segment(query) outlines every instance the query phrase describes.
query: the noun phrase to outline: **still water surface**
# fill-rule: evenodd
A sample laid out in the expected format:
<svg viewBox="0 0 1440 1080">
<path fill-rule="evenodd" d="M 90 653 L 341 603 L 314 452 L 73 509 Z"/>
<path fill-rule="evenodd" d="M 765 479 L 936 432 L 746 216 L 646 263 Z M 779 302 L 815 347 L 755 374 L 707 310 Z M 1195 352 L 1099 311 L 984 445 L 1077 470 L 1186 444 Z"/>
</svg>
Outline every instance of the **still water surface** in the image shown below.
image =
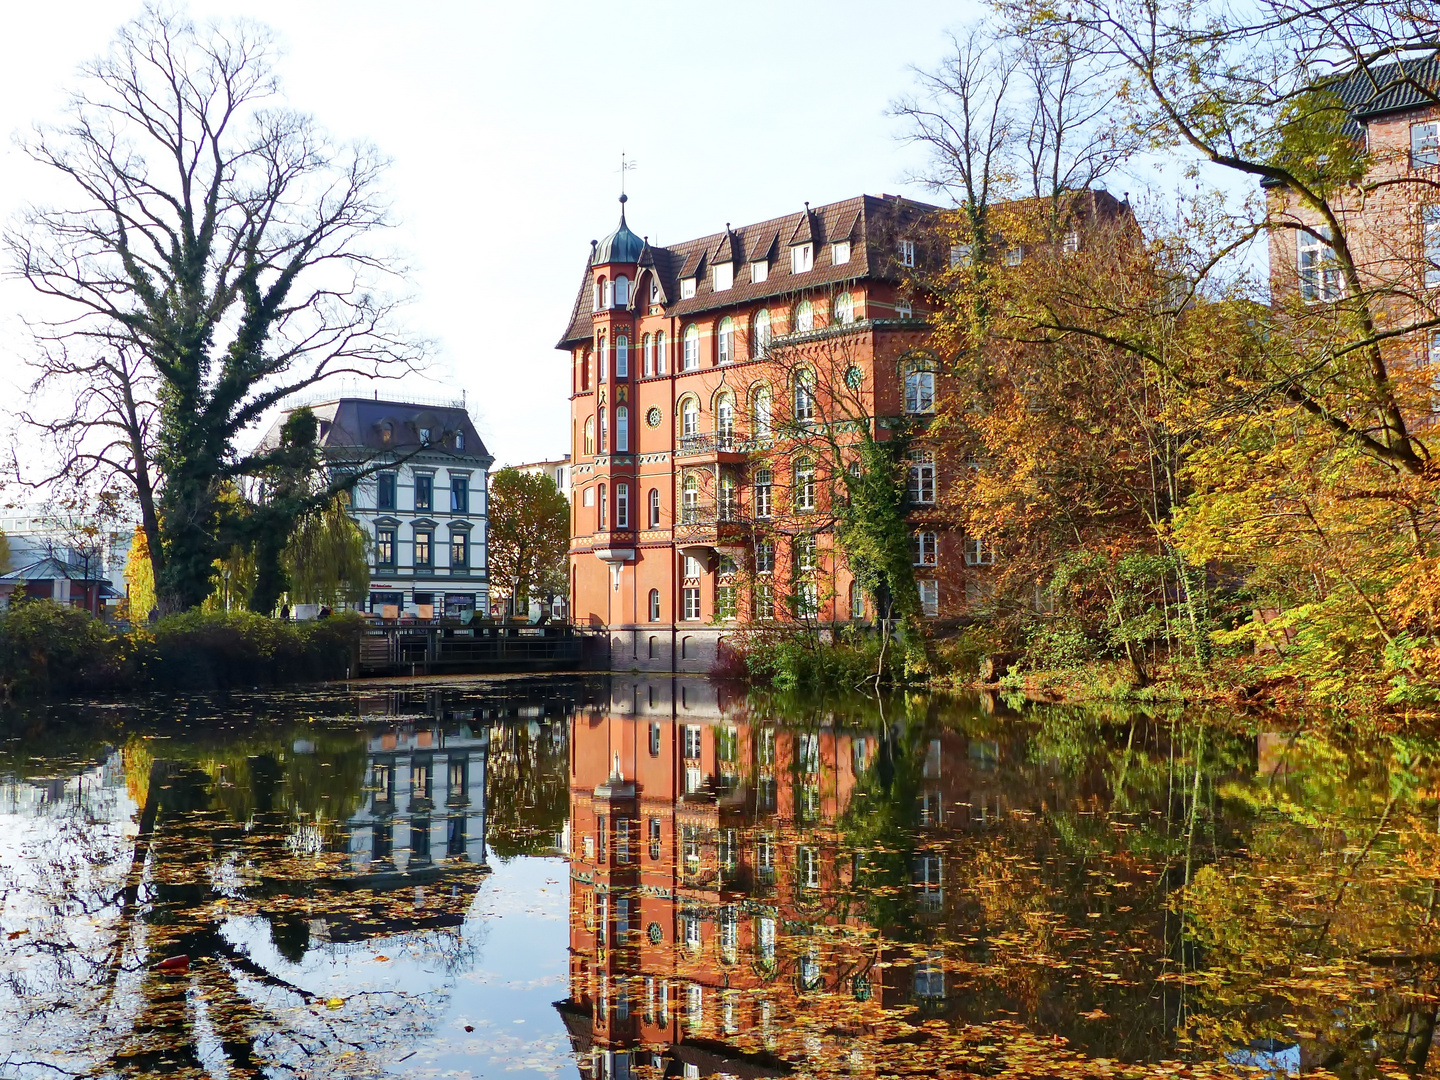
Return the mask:
<svg viewBox="0 0 1440 1080">
<path fill-rule="evenodd" d="M 1426 734 L 1366 735 L 1334 722 L 1007 704 L 990 698 L 774 699 L 695 680 L 618 679 L 478 682 L 228 699 L 53 707 L 0 720 L 0 1077 L 193 1075 L 219 1077 L 532 1076 L 617 1080 L 641 1076 L 1102 1075 L 1295 1075 L 1321 1067 L 1347 1076 L 1436 1074 L 1431 1048 L 1440 993 L 1440 763 Z"/>
</svg>

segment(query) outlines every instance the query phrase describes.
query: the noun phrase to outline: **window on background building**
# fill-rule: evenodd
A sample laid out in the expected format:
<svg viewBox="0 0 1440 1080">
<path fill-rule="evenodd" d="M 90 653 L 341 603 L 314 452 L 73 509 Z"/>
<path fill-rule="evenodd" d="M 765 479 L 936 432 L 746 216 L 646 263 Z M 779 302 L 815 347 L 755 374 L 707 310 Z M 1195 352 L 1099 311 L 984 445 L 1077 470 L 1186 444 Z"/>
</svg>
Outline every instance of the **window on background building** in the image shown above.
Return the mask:
<svg viewBox="0 0 1440 1080">
<path fill-rule="evenodd" d="M 801 244 L 791 248 L 792 273 L 796 274 L 810 271 L 813 267 L 813 260 L 814 250 L 812 244 Z"/>
<path fill-rule="evenodd" d="M 773 541 L 764 540 L 757 543 L 755 549 L 755 560 L 757 573 L 771 573 L 774 569 L 774 559 L 775 551 Z"/>
<path fill-rule="evenodd" d="M 377 475 L 377 510 L 395 510 L 397 505 L 397 477 L 395 473 L 383 472 Z"/>
<path fill-rule="evenodd" d="M 696 370 L 699 366 L 700 331 L 698 325 L 692 323 L 685 330 L 683 341 L 684 348 L 683 355 L 683 371 Z"/>
<path fill-rule="evenodd" d="M 994 545 L 979 537 L 965 537 L 964 542 L 964 561 L 968 566 L 993 565 L 995 559 Z"/>
<path fill-rule="evenodd" d="M 1338 299 L 1342 294 L 1339 265 L 1335 262 L 1329 227 L 1322 226 L 1314 229 L 1314 234 L 1301 230 L 1297 231 L 1297 264 L 1301 297 L 1307 301 L 1329 301 Z"/>
<path fill-rule="evenodd" d="M 756 439 L 765 440 L 771 438 L 773 434 L 773 413 L 771 396 L 769 390 L 763 388 L 756 392 L 753 401 L 753 432 Z"/>
<path fill-rule="evenodd" d="M 898 319 L 910 319 L 913 315 L 913 309 L 910 300 L 905 298 L 897 298 L 895 305 L 895 314 Z"/>
<path fill-rule="evenodd" d="M 468 534 L 462 531 L 451 532 L 451 540 L 450 563 L 452 574 L 457 570 L 465 571 L 469 567 L 469 539 Z"/>
<path fill-rule="evenodd" d="M 734 266 L 733 262 L 715 263 L 712 268 L 712 290 L 718 292 L 730 289 L 733 284 L 733 274 Z"/>
<path fill-rule="evenodd" d="M 658 589 L 651 589 L 649 595 L 649 619 L 652 623 L 660 621 L 661 615 L 660 602 L 660 594 Z"/>
<path fill-rule="evenodd" d="M 865 616 L 865 597 L 863 588 L 858 581 L 852 581 L 850 588 L 850 600 L 851 618 L 855 620 L 863 620 Z"/>
<path fill-rule="evenodd" d="M 968 244 L 953 244 L 950 248 L 950 266 L 951 270 L 967 268 L 971 265 L 972 257 L 972 246 Z"/>
<path fill-rule="evenodd" d="M 414 508 L 418 511 L 428 511 L 432 509 L 433 501 L 433 476 L 421 474 L 414 477 Z"/>
<path fill-rule="evenodd" d="M 642 338 L 642 377 L 651 377 L 654 373 L 654 340 L 651 334 L 646 333 Z"/>
<path fill-rule="evenodd" d="M 926 505 L 935 503 L 935 464 L 933 451 L 924 450 L 913 450 L 908 453 L 909 469 L 907 496 L 911 504 Z"/>
<path fill-rule="evenodd" d="M 934 531 L 916 531 L 912 536 L 912 561 L 914 566 L 936 566 L 938 561 L 938 536 Z"/>
<path fill-rule="evenodd" d="M 799 511 L 815 510 L 816 502 L 815 470 L 813 463 L 803 461 L 796 464 L 795 468 L 794 493 L 794 508 Z"/>
<path fill-rule="evenodd" d="M 696 294 L 696 277 L 689 277 L 681 280 L 680 291 L 681 299 L 688 299 L 693 298 Z"/>
<path fill-rule="evenodd" d="M 598 412 L 599 431 L 598 446 L 599 451 L 602 455 L 608 452 L 609 436 L 608 411 L 603 405 Z"/>
<path fill-rule="evenodd" d="M 616 348 L 615 369 L 617 380 L 628 378 L 629 342 L 628 335 L 617 335 L 615 344 Z"/>
<path fill-rule="evenodd" d="M 608 337 L 602 332 L 597 337 L 597 348 L 596 346 L 598 379 L 599 383 L 604 383 L 608 380 L 609 358 Z"/>
<path fill-rule="evenodd" d="M 414 561 L 416 568 L 430 568 L 433 564 L 433 535 L 430 531 L 418 530 L 414 534 Z"/>
<path fill-rule="evenodd" d="M 388 567 L 393 567 L 396 559 L 395 529 L 379 528 L 376 532 L 376 540 L 375 545 L 377 566 Z"/>
<path fill-rule="evenodd" d="M 616 508 L 616 529 L 625 529 L 629 528 L 629 489 L 627 483 L 617 483 L 615 488 Z"/>
<path fill-rule="evenodd" d="M 658 489 L 653 488 L 649 490 L 648 503 L 648 528 L 658 528 L 660 524 L 660 494 Z"/>
<path fill-rule="evenodd" d="M 734 320 L 728 316 L 721 319 L 718 328 L 718 362 L 725 363 L 735 360 L 734 343 Z"/>
<path fill-rule="evenodd" d="M 595 453 L 595 429 L 593 417 L 586 419 L 584 427 L 584 453 L 588 456 L 593 456 Z"/>
<path fill-rule="evenodd" d="M 771 470 L 767 468 L 756 469 L 754 481 L 754 512 L 757 519 L 767 519 L 772 516 L 773 508 L 772 496 L 773 490 L 773 478 Z"/>
<path fill-rule="evenodd" d="M 1063 253 L 1067 255 L 1073 255 L 1079 252 L 1079 241 L 1078 232 L 1074 229 L 1070 229 L 1063 238 L 1062 247 Z"/>
<path fill-rule="evenodd" d="M 1006 249 L 1004 255 L 1003 261 L 1005 266 L 1009 267 L 1013 267 L 1021 265 L 1023 261 L 1024 250 L 1022 245 L 1016 245 Z"/>
<path fill-rule="evenodd" d="M 597 525 L 600 530 L 608 528 L 609 509 L 608 504 L 608 490 L 606 484 L 602 483 L 597 486 Z"/>
<path fill-rule="evenodd" d="M 656 333 L 656 375 L 662 375 L 666 374 L 667 368 L 667 345 L 665 332 L 661 331 Z"/>
<path fill-rule="evenodd" d="M 698 435 L 699 419 L 699 408 L 698 401 L 692 397 L 687 397 L 682 404 L 681 415 L 682 422 L 681 429 L 682 438 Z"/>
<path fill-rule="evenodd" d="M 451 513 L 469 513 L 469 494 L 468 477 L 451 477 Z"/>
<path fill-rule="evenodd" d="M 934 616 L 939 614 L 938 582 L 932 578 L 917 581 L 923 615 Z"/>
<path fill-rule="evenodd" d="M 752 283 L 762 283 L 768 280 L 769 260 L 758 260 L 751 263 Z"/>
<path fill-rule="evenodd" d="M 916 264 L 916 249 L 913 241 L 901 239 L 898 244 L 898 252 L 900 264 L 906 267 L 914 267 Z"/>
<path fill-rule="evenodd" d="M 696 587 L 687 587 L 682 590 L 683 610 L 682 618 L 686 621 L 697 621 L 701 618 L 700 607 L 700 589 Z"/>
<path fill-rule="evenodd" d="M 1412 168 L 1434 167 L 1440 164 L 1440 121 L 1430 121 L 1410 125 L 1410 159 Z"/>
<path fill-rule="evenodd" d="M 618 405 L 615 411 L 615 448 L 617 453 L 626 453 L 629 449 L 629 432 L 628 409 L 625 405 Z"/>
<path fill-rule="evenodd" d="M 793 390 L 794 405 L 793 416 L 796 423 L 805 423 L 814 419 L 815 409 L 815 397 L 814 393 L 815 377 L 813 372 L 802 370 L 795 375 Z"/>
<path fill-rule="evenodd" d="M 853 301 L 850 293 L 844 292 L 837 295 L 834 302 L 834 322 L 840 325 L 849 325 L 854 323 L 854 312 Z"/>
<path fill-rule="evenodd" d="M 846 264 L 850 261 L 851 255 L 851 243 L 847 240 L 837 241 L 832 244 L 832 265 L 838 265 Z"/>
<path fill-rule="evenodd" d="M 935 375 L 931 370 L 912 370 L 905 375 L 905 409 L 908 414 L 925 414 L 934 412 L 934 389 Z"/>
<path fill-rule="evenodd" d="M 761 358 L 768 349 L 772 339 L 771 316 L 769 310 L 763 308 L 753 317 L 750 350 L 750 358 Z"/>
<path fill-rule="evenodd" d="M 1440 205 L 1427 205 L 1422 208 L 1422 221 L 1424 264 L 1424 283 L 1427 288 L 1440 287 Z"/>
<path fill-rule="evenodd" d="M 812 331 L 814 327 L 814 311 L 813 304 L 808 300 L 802 300 L 793 308 L 792 332 L 802 333 Z"/>
<path fill-rule="evenodd" d="M 615 307 L 624 307 L 628 305 L 629 301 L 629 282 L 627 277 L 620 275 L 615 280 Z"/>
</svg>

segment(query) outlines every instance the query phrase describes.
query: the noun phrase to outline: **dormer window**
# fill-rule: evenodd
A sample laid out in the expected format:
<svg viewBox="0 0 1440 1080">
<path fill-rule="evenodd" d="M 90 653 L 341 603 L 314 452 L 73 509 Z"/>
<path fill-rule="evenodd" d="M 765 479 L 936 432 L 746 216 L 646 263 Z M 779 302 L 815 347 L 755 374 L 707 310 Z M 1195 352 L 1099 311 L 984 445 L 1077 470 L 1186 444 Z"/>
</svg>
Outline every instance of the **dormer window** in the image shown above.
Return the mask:
<svg viewBox="0 0 1440 1080">
<path fill-rule="evenodd" d="M 838 241 L 832 244 L 832 263 L 835 265 L 840 265 L 848 263 L 851 257 L 851 243 L 846 239 L 845 241 Z"/>
<path fill-rule="evenodd" d="M 760 283 L 765 282 L 768 278 L 769 260 L 760 260 L 751 263 L 752 277 L 752 283 Z"/>
<path fill-rule="evenodd" d="M 419 436 L 421 444 L 428 444 L 431 439 L 431 429 L 427 427 L 423 427 L 419 429 Z"/>
<path fill-rule="evenodd" d="M 382 444 L 388 445 L 393 441 L 394 431 L 393 426 L 390 422 L 381 423 L 380 430 L 380 436 Z"/>
<path fill-rule="evenodd" d="M 658 303 L 660 298 L 660 291 L 657 278 L 656 280 L 652 275 L 650 287 L 650 303 Z"/>
<path fill-rule="evenodd" d="M 792 265 L 792 273 L 802 273 L 813 269 L 813 244 L 807 243 L 791 247 Z"/>
<path fill-rule="evenodd" d="M 456 432 L 454 439 L 454 446 L 457 451 L 463 451 L 465 448 L 465 436 L 463 432 Z"/>
<path fill-rule="evenodd" d="M 898 247 L 899 260 L 901 265 L 907 267 L 913 267 L 916 265 L 915 258 L 915 243 L 910 240 L 900 240 Z"/>
<path fill-rule="evenodd" d="M 696 278 L 690 277 L 682 279 L 680 293 L 682 299 L 687 299 L 695 297 L 696 293 Z"/>
<path fill-rule="evenodd" d="M 716 263 L 713 267 L 713 291 L 724 291 L 730 289 L 733 284 L 733 263 Z"/>
</svg>

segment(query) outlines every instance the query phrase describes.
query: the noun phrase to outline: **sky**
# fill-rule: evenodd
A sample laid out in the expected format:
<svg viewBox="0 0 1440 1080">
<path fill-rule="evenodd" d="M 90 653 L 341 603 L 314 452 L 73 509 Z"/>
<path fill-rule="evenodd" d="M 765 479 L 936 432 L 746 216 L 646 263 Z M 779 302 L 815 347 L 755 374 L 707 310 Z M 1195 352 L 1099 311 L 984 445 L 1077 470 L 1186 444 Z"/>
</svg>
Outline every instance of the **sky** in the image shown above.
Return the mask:
<svg viewBox="0 0 1440 1080">
<path fill-rule="evenodd" d="M 427 381 L 405 387 L 430 397 L 464 391 L 475 421 L 498 465 L 558 457 L 568 452 L 568 368 L 555 343 L 565 328 L 592 240 L 617 225 L 621 152 L 638 165 L 626 178 L 629 225 L 663 244 L 863 193 L 928 194 L 909 179 L 924 162 L 886 106 L 913 86 L 912 65 L 932 67 L 946 50 L 946 34 L 980 15 L 978 3 L 893 1 L 883 6 L 849 0 L 708 3 L 495 3 L 454 0 L 194 0 L 189 9 L 196 18 L 246 16 L 271 26 L 285 51 L 280 69 L 289 103 L 312 114 L 335 136 L 370 140 L 393 161 L 387 182 L 399 227 L 394 239 L 410 262 L 408 326 L 437 345 Z M 139 3 L 85 0 L 43 5 L 8 2 L 0 61 L 0 216 L 8 220 L 26 203 L 57 198 L 52 179 L 27 163 L 10 137 L 56 114 L 81 62 L 102 52 L 118 26 L 139 11 Z M 11 279 L 0 284 L 0 412 L 21 406 L 27 346 L 23 317 L 34 305 L 26 286 Z"/>
</svg>

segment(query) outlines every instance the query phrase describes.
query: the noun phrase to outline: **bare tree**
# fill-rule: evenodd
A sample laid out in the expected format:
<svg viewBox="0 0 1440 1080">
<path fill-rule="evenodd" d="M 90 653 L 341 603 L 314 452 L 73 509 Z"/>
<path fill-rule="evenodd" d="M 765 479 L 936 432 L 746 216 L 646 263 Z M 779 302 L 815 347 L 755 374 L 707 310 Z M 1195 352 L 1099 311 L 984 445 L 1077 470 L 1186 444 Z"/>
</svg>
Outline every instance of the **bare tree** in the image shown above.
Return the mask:
<svg viewBox="0 0 1440 1080">
<path fill-rule="evenodd" d="M 206 596 L 227 522 L 219 494 L 225 482 L 264 471 L 277 450 L 242 451 L 242 433 L 296 392 L 337 374 L 401 374 L 423 359 L 424 347 L 395 327 L 396 302 L 379 289 L 403 269 L 374 239 L 389 223 L 381 186 L 386 161 L 368 144 L 336 144 L 309 117 L 283 105 L 273 67 L 275 47 L 266 30 L 246 22 L 199 27 L 168 7 L 150 6 L 122 29 L 108 54 L 85 65 L 62 125 L 40 127 L 24 147 L 33 159 L 54 171 L 73 195 L 61 206 L 33 206 L 4 238 L 17 270 L 47 301 L 47 319 L 34 327 L 43 362 L 36 386 L 52 401 L 60 385 L 92 385 L 62 417 L 32 417 L 70 456 L 60 470 L 117 474 L 135 487 L 146 523 L 162 610 L 192 608 Z"/>
</svg>

